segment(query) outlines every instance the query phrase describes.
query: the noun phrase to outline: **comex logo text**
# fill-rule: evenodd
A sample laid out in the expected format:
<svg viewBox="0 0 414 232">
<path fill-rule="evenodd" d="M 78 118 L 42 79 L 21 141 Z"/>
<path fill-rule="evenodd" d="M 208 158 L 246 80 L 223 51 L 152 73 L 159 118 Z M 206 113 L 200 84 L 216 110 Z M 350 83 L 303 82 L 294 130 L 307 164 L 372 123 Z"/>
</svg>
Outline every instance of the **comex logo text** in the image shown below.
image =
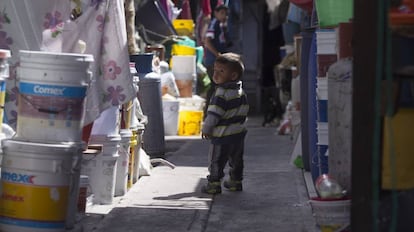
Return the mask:
<svg viewBox="0 0 414 232">
<path fill-rule="evenodd" d="M 37 85 L 35 85 L 33 89 L 34 93 L 43 94 L 47 94 L 59 96 L 63 96 L 65 88 L 59 88 L 45 87 Z"/>
<path fill-rule="evenodd" d="M 34 184 L 34 180 L 35 176 L 31 175 L 20 174 L 16 173 L 9 172 L 3 171 L 5 172 L 1 172 L 1 176 L 2 180 L 6 181 L 19 183 Z"/>
</svg>

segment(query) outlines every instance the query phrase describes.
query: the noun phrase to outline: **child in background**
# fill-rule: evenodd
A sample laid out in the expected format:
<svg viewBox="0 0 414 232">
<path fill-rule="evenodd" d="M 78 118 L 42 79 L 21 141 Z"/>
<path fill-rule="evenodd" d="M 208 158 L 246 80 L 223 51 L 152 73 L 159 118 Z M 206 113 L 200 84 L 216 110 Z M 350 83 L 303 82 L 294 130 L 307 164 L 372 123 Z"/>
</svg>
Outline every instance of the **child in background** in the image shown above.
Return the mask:
<svg viewBox="0 0 414 232">
<path fill-rule="evenodd" d="M 220 55 L 215 59 L 213 80 L 216 85 L 215 89 L 208 104 L 207 114 L 203 124 L 202 133 L 202 138 L 211 140 L 211 144 L 209 150 L 209 170 L 210 174 L 207 176 L 208 182 L 202 189 L 203 193 L 214 194 L 221 193 L 221 181 L 224 176 L 224 169 L 228 161 L 230 167 L 229 176 L 229 180 L 224 181 L 224 187 L 232 191 L 242 191 L 242 184 L 244 163 L 243 159 L 244 149 L 244 141 L 247 130 L 244 125 L 249 111 L 249 107 L 246 95 L 242 88 L 242 84 L 241 80 L 244 70 L 244 66 L 238 54 L 232 53 L 225 53 Z"/>
<path fill-rule="evenodd" d="M 227 25 L 228 7 L 225 5 L 218 5 L 214 10 L 214 17 L 211 21 L 208 27 L 204 40 L 204 50 L 203 65 L 207 68 L 207 72 L 211 81 L 211 86 L 207 93 L 206 102 L 208 102 L 214 90 L 215 86 L 214 82 L 212 81 L 213 75 L 213 70 L 214 64 L 216 57 L 222 53 L 229 52 L 229 48 L 231 45 L 230 37 L 227 30 Z M 206 115 L 206 107 L 204 110 L 204 115 Z"/>
</svg>

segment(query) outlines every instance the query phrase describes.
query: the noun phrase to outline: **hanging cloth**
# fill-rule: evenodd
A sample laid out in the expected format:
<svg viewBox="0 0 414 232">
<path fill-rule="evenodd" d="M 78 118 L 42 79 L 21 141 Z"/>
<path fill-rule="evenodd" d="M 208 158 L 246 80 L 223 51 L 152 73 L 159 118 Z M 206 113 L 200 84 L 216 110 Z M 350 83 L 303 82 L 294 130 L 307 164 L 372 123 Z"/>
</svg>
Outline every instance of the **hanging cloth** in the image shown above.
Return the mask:
<svg viewBox="0 0 414 232">
<path fill-rule="evenodd" d="M 182 10 L 180 16 L 181 19 L 192 19 L 191 10 L 189 0 L 183 0 L 182 3 Z"/>
<path fill-rule="evenodd" d="M 71 16 L 71 10 L 74 6 L 68 1 L 42 0 L 31 1 L 27 0 L 16 1 L 12 0 L 1 0 L 0 5 L 0 16 L 9 20 L 0 20 L 0 48 L 9 49 L 12 53 L 10 73 L 10 77 L 6 84 L 7 88 L 5 108 L 5 114 L 9 125 L 15 128 L 17 117 L 17 102 L 18 90 L 16 84 L 16 69 L 19 65 L 18 60 L 18 54 L 19 50 L 62 52 L 72 53 L 84 50 L 84 54 L 93 54 L 94 62 L 90 64 L 90 69 L 93 74 L 86 97 L 84 111 L 83 126 L 95 120 L 102 111 L 112 106 L 124 104 L 136 96 L 136 90 L 134 89 L 129 67 L 129 57 L 127 43 L 125 17 L 123 0 L 82 1 L 82 7 L 80 15 L 75 19 Z M 79 49 L 79 40 L 86 42 L 86 49 Z"/>
</svg>

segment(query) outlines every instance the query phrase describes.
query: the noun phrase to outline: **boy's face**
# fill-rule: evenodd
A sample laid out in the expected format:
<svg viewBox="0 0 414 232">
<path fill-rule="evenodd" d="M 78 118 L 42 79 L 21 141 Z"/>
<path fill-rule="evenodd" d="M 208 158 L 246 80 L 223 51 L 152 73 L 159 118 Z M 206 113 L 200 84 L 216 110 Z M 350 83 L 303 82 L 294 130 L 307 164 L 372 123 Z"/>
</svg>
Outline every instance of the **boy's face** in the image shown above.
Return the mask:
<svg viewBox="0 0 414 232">
<path fill-rule="evenodd" d="M 237 73 L 228 68 L 229 67 L 225 65 L 217 62 L 214 65 L 214 71 L 213 80 L 215 84 L 222 84 L 230 81 L 234 81 L 237 80 Z"/>
<path fill-rule="evenodd" d="M 217 19 L 218 20 L 221 22 L 225 22 L 227 18 L 227 11 L 226 9 L 222 9 L 218 11 L 215 11 L 215 16 Z"/>
</svg>

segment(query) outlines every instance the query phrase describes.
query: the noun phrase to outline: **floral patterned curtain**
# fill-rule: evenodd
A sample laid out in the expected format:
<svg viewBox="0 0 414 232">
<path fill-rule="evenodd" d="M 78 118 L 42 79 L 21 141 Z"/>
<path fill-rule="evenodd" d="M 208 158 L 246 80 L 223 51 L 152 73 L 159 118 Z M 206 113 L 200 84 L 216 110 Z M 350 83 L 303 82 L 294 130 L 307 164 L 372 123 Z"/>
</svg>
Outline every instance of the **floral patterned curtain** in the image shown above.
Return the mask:
<svg viewBox="0 0 414 232">
<path fill-rule="evenodd" d="M 10 77 L 7 83 L 5 110 L 5 116 L 9 125 L 15 128 L 17 116 L 17 101 L 18 89 L 16 85 L 16 69 L 19 65 L 18 54 L 19 50 L 29 50 L 76 53 L 80 51 L 79 41 L 86 42 L 85 54 L 93 54 L 94 60 L 90 67 L 93 77 L 88 90 L 85 106 L 84 125 L 94 121 L 103 110 L 111 106 L 124 104 L 136 96 L 136 90 L 134 89 L 129 67 L 129 60 L 123 0 L 33 0 L 1 0 L 0 5 L 0 48 L 11 50 L 12 54 L 10 61 Z M 72 13 L 75 8 L 79 14 L 74 18 Z"/>
</svg>

